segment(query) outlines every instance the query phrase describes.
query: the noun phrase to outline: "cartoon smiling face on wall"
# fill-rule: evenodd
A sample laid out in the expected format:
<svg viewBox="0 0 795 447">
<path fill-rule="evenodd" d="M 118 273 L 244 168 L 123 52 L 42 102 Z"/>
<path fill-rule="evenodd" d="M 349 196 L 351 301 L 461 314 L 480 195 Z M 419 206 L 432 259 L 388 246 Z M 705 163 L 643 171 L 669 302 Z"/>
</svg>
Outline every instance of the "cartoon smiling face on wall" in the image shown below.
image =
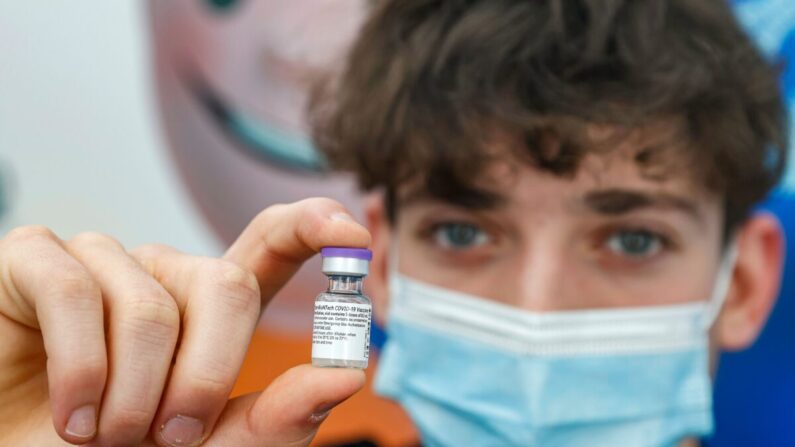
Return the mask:
<svg viewBox="0 0 795 447">
<path fill-rule="evenodd" d="M 306 104 L 311 87 L 318 77 L 341 64 L 347 47 L 354 38 L 365 14 L 366 0 L 181 0 L 153 1 L 148 4 L 152 22 L 154 66 L 161 118 L 168 145 L 180 174 L 197 205 L 217 235 L 228 246 L 257 213 L 272 204 L 290 202 L 313 196 L 326 196 L 341 201 L 357 216 L 361 215 L 360 198 L 350 177 L 324 173 L 324 163 L 313 147 L 307 135 Z M 280 294 L 265 317 L 286 327 L 302 326 L 296 320 L 311 321 L 311 298 L 325 286 L 325 279 L 319 272 L 319 262 L 309 262 Z"/>
</svg>

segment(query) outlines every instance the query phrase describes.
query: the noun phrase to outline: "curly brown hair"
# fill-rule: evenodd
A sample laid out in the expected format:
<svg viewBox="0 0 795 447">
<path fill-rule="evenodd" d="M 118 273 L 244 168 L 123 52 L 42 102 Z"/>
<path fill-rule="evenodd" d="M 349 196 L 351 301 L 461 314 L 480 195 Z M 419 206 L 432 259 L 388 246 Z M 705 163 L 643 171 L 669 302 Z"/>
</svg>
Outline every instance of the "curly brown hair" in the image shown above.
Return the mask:
<svg viewBox="0 0 795 447">
<path fill-rule="evenodd" d="M 390 193 L 409 181 L 421 181 L 430 193 L 446 197 L 471 191 L 476 177 L 489 165 L 488 140 L 495 130 L 517 136 L 516 156 L 545 171 L 572 176 L 584 155 L 597 149 L 582 138 L 584 125 L 593 124 L 635 129 L 662 121 L 677 122 L 676 146 L 692 180 L 724 197 L 727 229 L 737 226 L 778 181 L 785 167 L 788 136 L 786 113 L 777 82 L 778 69 L 765 60 L 741 28 L 724 0 L 384 0 L 374 3 L 372 13 L 360 33 L 339 76 L 318 89 L 310 106 L 314 141 L 335 168 L 356 172 L 362 188 L 384 187 Z M 633 158 L 644 169 L 663 163 L 659 148 L 644 147 Z M 548 150 L 549 142 L 555 140 L 555 150 Z"/>
</svg>

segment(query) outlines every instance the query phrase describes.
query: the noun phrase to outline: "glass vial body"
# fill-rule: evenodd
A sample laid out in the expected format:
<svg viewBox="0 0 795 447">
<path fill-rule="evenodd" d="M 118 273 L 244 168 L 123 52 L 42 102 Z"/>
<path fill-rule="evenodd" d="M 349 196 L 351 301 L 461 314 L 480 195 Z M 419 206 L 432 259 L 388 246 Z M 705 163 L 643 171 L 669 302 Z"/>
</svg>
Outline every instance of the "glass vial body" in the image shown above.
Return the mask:
<svg viewBox="0 0 795 447">
<path fill-rule="evenodd" d="M 329 367 L 366 368 L 368 364 L 370 339 L 370 328 L 372 313 L 372 307 L 370 299 L 362 293 L 363 276 L 341 275 L 329 275 L 329 286 L 326 291 L 318 295 L 315 301 L 313 328 L 312 364 L 316 366 Z"/>
</svg>

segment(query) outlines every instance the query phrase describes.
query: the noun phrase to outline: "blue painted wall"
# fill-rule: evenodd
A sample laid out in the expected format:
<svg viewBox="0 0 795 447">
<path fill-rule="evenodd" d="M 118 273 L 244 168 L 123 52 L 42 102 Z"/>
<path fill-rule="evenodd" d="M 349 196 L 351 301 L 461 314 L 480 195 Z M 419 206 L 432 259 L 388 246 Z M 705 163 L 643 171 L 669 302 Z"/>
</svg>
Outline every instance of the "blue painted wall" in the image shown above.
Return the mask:
<svg viewBox="0 0 795 447">
<path fill-rule="evenodd" d="M 770 319 L 756 344 L 745 352 L 722 355 L 715 389 L 716 435 L 709 445 L 713 447 L 744 446 L 795 446 L 795 258 L 795 163 L 790 162 L 786 177 L 779 189 L 762 207 L 778 215 L 788 235 L 788 256 L 781 293 Z M 782 75 L 782 88 L 792 111 L 795 104 L 795 0 L 738 0 L 734 2 L 738 16 L 766 54 L 785 63 Z M 795 129 L 795 114 L 790 113 L 791 127 Z M 795 145 L 790 143 L 791 154 Z"/>
</svg>

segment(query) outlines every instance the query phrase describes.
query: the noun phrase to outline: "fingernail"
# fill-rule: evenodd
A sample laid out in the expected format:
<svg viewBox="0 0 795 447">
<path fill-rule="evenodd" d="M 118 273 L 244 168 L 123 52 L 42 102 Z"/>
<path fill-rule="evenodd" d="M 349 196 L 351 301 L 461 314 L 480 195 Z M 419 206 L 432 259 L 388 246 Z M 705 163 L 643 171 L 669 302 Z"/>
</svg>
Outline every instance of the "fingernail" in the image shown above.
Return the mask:
<svg viewBox="0 0 795 447">
<path fill-rule="evenodd" d="M 309 422 L 315 424 L 322 422 L 330 413 L 330 412 L 339 402 L 336 403 L 319 405 L 315 411 L 315 412 L 311 414 L 309 418 Z"/>
<path fill-rule="evenodd" d="M 68 420 L 65 430 L 66 433 L 72 436 L 83 438 L 88 438 L 94 435 L 96 431 L 96 411 L 93 405 L 86 405 L 75 410 L 71 415 Z"/>
<path fill-rule="evenodd" d="M 329 216 L 330 219 L 334 221 L 342 221 L 355 222 L 355 221 L 351 215 L 347 213 L 343 212 L 335 212 Z"/>
<path fill-rule="evenodd" d="M 177 415 L 169 420 L 161 427 L 160 434 L 162 440 L 171 446 L 189 446 L 198 445 L 202 439 L 203 431 L 203 423 L 197 419 L 181 415 Z"/>
<path fill-rule="evenodd" d="M 328 417 L 328 414 L 329 416 L 331 410 L 329 409 L 330 410 L 316 412 L 309 416 L 309 422 L 313 424 L 318 424 Z"/>
</svg>

